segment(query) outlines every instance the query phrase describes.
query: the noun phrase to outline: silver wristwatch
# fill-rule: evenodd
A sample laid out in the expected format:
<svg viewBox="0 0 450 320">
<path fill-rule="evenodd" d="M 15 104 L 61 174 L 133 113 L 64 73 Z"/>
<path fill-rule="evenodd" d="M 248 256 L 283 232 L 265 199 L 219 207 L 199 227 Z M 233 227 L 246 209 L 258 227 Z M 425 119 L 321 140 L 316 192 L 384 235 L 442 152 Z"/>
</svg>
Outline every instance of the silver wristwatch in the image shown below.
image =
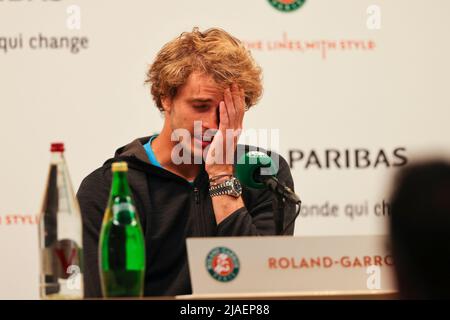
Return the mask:
<svg viewBox="0 0 450 320">
<path fill-rule="evenodd" d="M 229 195 L 237 198 L 238 197 L 242 194 L 242 188 L 240 183 L 238 179 L 234 177 L 231 178 L 221 183 L 216 185 L 210 186 L 209 191 L 211 197 L 222 195 Z"/>
</svg>

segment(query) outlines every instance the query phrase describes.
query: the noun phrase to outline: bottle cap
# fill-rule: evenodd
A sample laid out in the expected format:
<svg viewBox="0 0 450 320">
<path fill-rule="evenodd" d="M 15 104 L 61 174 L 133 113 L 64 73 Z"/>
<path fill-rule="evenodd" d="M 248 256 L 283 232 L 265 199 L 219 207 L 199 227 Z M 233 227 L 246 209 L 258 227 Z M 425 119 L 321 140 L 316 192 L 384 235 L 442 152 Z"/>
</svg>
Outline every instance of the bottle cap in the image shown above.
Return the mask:
<svg viewBox="0 0 450 320">
<path fill-rule="evenodd" d="M 51 143 L 51 152 L 64 152 L 65 148 L 64 147 L 64 143 L 58 142 L 53 142 L 55 143 Z"/>
<path fill-rule="evenodd" d="M 124 172 L 128 171 L 128 166 L 126 162 L 122 161 L 120 162 L 114 162 L 112 165 L 112 172 Z"/>
</svg>

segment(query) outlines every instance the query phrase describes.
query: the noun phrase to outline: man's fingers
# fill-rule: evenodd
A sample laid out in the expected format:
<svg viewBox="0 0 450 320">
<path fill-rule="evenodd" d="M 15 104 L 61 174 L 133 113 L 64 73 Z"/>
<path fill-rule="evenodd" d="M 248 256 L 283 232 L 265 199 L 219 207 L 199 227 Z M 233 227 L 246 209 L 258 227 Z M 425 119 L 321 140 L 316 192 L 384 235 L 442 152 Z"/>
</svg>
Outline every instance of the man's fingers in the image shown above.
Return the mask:
<svg viewBox="0 0 450 320">
<path fill-rule="evenodd" d="M 233 82 L 232 87 L 232 94 L 236 116 L 235 128 L 239 128 L 241 126 L 242 122 L 242 115 L 244 111 L 244 106 L 242 98 L 242 94 L 241 90 L 237 84 Z"/>
<path fill-rule="evenodd" d="M 224 126 L 226 128 L 230 127 L 229 126 L 230 122 L 226 106 L 224 101 L 221 101 L 219 104 L 220 122 L 220 126 Z"/>
<path fill-rule="evenodd" d="M 233 99 L 232 94 L 229 88 L 226 88 L 224 94 L 224 98 L 227 111 L 229 120 L 229 123 L 227 128 L 234 128 L 236 124 L 236 112 Z"/>
<path fill-rule="evenodd" d="M 244 114 L 245 112 L 246 103 L 245 102 L 245 94 L 244 89 L 240 89 L 241 103 L 241 108 L 239 114 L 239 121 L 240 127 L 242 127 Z"/>
</svg>

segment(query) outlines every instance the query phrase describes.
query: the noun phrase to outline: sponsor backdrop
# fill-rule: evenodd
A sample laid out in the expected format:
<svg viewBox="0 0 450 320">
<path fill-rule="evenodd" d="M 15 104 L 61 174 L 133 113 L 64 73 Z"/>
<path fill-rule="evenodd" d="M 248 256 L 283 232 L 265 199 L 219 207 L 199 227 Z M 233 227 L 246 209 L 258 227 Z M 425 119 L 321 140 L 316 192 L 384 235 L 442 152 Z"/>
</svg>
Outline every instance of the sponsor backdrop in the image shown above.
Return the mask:
<svg viewBox="0 0 450 320">
<path fill-rule="evenodd" d="M 39 211 L 48 168 L 50 141 L 59 140 L 66 142 L 66 155 L 75 190 L 84 177 L 112 155 L 115 149 L 138 137 L 158 131 L 163 121 L 144 84 L 145 72 L 161 45 L 197 25 L 201 28 L 222 27 L 244 41 L 264 70 L 264 94 L 259 104 L 246 114 L 245 128 L 278 130 L 279 146 L 268 143 L 290 162 L 297 191 L 304 203 L 296 228 L 296 235 L 369 235 L 386 233 L 385 225 L 389 211 L 389 180 L 399 169 L 418 158 L 433 156 L 449 156 L 450 130 L 447 123 L 450 116 L 448 85 L 450 46 L 448 40 L 450 2 L 444 1 L 306 0 L 149 1 L 63 0 L 0 0 L 0 133 L 2 150 L 0 224 L 0 298 L 38 298 L 37 215 Z"/>
</svg>

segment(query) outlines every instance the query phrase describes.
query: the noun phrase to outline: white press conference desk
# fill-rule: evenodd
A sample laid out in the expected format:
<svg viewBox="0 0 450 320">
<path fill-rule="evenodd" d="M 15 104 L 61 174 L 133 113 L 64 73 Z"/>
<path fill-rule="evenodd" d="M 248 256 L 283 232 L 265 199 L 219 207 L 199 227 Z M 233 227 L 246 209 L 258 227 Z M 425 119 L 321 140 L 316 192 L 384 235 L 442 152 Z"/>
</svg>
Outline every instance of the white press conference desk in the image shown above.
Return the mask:
<svg viewBox="0 0 450 320">
<path fill-rule="evenodd" d="M 294 300 L 392 300 L 399 299 L 398 291 L 392 291 L 374 290 L 368 293 L 367 291 L 335 292 L 331 291 L 327 292 L 322 291 L 318 292 L 278 292 L 256 293 L 222 294 L 196 294 L 175 296 L 175 299 L 180 300 L 206 300 L 210 299 L 225 300 Z"/>
<path fill-rule="evenodd" d="M 335 292 L 331 291 L 327 292 L 277 292 L 257 293 L 217 294 L 196 294 L 172 296 L 154 296 L 137 298 L 135 297 L 98 298 L 86 298 L 83 300 L 399 300 L 399 295 L 397 291 L 391 291 L 375 290 L 371 292 L 364 291 L 364 292 L 353 291 L 349 292 Z"/>
</svg>

